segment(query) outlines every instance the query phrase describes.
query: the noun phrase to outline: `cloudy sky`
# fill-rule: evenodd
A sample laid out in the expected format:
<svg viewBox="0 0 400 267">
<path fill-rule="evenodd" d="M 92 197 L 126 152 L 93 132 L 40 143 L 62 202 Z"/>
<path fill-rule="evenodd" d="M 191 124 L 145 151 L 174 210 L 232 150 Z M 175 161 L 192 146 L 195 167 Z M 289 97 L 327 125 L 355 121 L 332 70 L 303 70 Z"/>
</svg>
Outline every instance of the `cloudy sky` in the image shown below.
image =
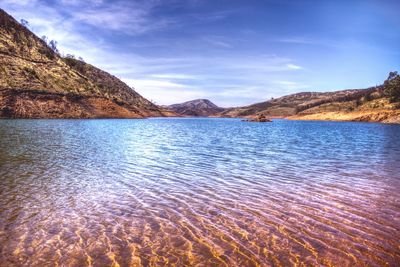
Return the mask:
<svg viewBox="0 0 400 267">
<path fill-rule="evenodd" d="M 227 0 L 119 0 L 115 1 L 97 0 L 0 0 L 0 7 L 16 18 L 29 20 L 31 30 L 40 36 L 45 35 L 57 41 L 60 50 L 65 54 L 80 56 L 86 61 L 113 74 L 135 88 L 139 93 L 158 104 L 170 104 L 198 98 L 207 98 L 224 107 L 243 105 L 301 91 L 328 91 L 351 88 L 363 88 L 381 83 L 391 70 L 400 70 L 400 0 L 390 0 L 306 0 L 302 1 L 278 0 L 243 1 Z"/>
</svg>

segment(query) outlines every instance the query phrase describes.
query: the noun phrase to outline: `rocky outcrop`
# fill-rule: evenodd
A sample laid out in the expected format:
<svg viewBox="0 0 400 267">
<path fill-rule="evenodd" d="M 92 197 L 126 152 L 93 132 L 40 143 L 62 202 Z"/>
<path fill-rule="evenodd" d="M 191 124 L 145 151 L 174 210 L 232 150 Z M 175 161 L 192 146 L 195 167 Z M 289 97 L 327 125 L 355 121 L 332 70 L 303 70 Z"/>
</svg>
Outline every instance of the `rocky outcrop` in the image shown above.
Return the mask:
<svg viewBox="0 0 400 267">
<path fill-rule="evenodd" d="M 272 122 L 272 120 L 268 118 L 263 115 L 259 115 L 252 118 L 242 120 L 244 121 L 249 122 Z"/>
</svg>

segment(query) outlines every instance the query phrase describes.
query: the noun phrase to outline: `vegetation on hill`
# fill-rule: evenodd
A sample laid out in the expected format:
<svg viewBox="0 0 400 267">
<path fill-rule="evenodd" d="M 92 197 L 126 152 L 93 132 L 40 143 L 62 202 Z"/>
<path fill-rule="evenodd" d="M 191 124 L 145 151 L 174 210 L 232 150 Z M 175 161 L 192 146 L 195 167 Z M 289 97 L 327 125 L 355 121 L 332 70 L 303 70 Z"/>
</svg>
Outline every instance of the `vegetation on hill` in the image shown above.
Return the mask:
<svg viewBox="0 0 400 267">
<path fill-rule="evenodd" d="M 214 115 L 224 110 L 224 108 L 219 107 L 207 99 L 195 99 L 197 100 L 188 101 L 183 103 L 171 105 L 167 107 L 172 110 L 178 114 L 184 116 L 209 116 Z"/>
<path fill-rule="evenodd" d="M 400 76 L 397 71 L 393 72 L 390 72 L 388 77 L 387 80 L 385 80 L 383 87 L 385 89 L 383 89 L 386 96 L 389 97 L 392 102 L 400 101 Z"/>
<path fill-rule="evenodd" d="M 391 72 L 388 78 L 383 85 L 364 89 L 354 89 L 323 93 L 317 92 L 308 92 L 298 93 L 247 106 L 227 109 L 216 116 L 223 117 L 240 117 L 255 118 L 261 115 L 269 117 L 311 120 L 335 120 L 358 121 L 374 121 L 381 122 L 400 123 L 400 86 L 400 77 L 397 72 Z"/>
<path fill-rule="evenodd" d="M 29 24 L 23 20 L 22 25 L 0 8 L 0 88 L 1 94 L 9 96 L 7 101 L 14 100 L 6 105 L 4 101 L 5 97 L 0 99 L 0 117 L 30 117 L 28 107 L 32 108 L 41 106 L 46 109 L 47 105 L 39 104 L 36 96 L 38 92 L 51 93 L 58 95 L 75 95 L 81 97 L 105 99 L 106 106 L 113 107 L 107 110 L 100 105 L 95 107 L 85 102 L 90 107 L 82 107 L 90 118 L 91 109 L 94 117 L 115 117 L 112 111 L 121 108 L 126 109 L 125 117 L 139 117 L 172 115 L 174 114 L 155 105 L 142 97 L 131 88 L 120 80 L 110 74 L 82 61 L 70 56 L 65 58 L 61 57 L 57 49 L 56 41 L 47 42 L 46 38 L 40 38 L 36 36 L 25 26 Z M 40 113 L 45 117 L 59 117 L 64 115 L 56 114 L 50 109 L 46 115 L 46 111 Z M 70 113 L 66 109 L 65 117 L 77 117 L 75 112 Z M 29 98 L 30 91 L 32 101 L 31 105 L 25 105 Z M 75 103 L 70 102 L 70 106 L 83 105 L 83 102 Z M 18 93 L 25 94 L 18 99 Z M 10 106 L 14 107 L 14 112 L 10 111 Z M 71 101 L 78 98 L 67 98 Z M 30 114 L 36 114 L 33 109 Z M 4 92 L 10 90 L 14 92 Z"/>
<path fill-rule="evenodd" d="M 376 88 L 371 88 L 366 90 L 344 90 L 340 91 L 323 93 L 319 92 L 305 92 L 289 95 L 263 102 L 243 107 L 234 108 L 228 109 L 220 114 L 223 116 L 232 117 L 244 117 L 253 116 L 257 114 L 262 114 L 271 117 L 285 117 L 290 116 L 314 107 L 333 102 L 345 102 L 360 99 L 363 97 L 368 98 L 378 89 Z"/>
</svg>

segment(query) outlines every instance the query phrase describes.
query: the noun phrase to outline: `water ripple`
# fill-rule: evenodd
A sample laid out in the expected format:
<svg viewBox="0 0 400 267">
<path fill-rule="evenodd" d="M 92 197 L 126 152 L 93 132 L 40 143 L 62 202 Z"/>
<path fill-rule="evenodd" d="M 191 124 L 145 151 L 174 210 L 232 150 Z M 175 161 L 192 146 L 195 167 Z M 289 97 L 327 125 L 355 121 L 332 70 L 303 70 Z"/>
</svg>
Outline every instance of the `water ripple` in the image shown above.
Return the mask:
<svg viewBox="0 0 400 267">
<path fill-rule="evenodd" d="M 362 123 L 300 122 L 279 120 L 269 124 L 244 123 L 234 119 L 151 119 L 143 120 L 0 120 L 0 266 L 256 266 L 397 266 L 400 261 L 400 153 L 400 126 Z"/>
</svg>

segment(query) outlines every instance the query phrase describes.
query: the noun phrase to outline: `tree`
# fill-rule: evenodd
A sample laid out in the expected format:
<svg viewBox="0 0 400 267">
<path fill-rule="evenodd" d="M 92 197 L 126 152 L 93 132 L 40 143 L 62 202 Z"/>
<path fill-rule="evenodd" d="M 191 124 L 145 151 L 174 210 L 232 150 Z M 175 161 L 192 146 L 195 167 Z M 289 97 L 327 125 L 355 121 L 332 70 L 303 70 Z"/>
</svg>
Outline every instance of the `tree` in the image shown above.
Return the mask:
<svg viewBox="0 0 400 267">
<path fill-rule="evenodd" d="M 388 77 L 385 81 L 383 86 L 384 90 L 384 94 L 389 97 L 392 102 L 399 101 L 400 101 L 400 76 L 397 71 L 393 72 L 390 72 Z"/>
<path fill-rule="evenodd" d="M 29 22 L 27 20 L 23 19 L 21 19 L 20 22 L 21 25 L 27 28 L 29 27 Z"/>
<path fill-rule="evenodd" d="M 59 54 L 59 51 L 57 47 L 57 41 L 53 40 L 51 40 L 48 45 L 49 45 L 49 46 L 55 53 Z"/>
<path fill-rule="evenodd" d="M 71 59 L 76 59 L 74 55 L 72 54 L 68 54 L 67 53 L 66 58 Z"/>
</svg>

